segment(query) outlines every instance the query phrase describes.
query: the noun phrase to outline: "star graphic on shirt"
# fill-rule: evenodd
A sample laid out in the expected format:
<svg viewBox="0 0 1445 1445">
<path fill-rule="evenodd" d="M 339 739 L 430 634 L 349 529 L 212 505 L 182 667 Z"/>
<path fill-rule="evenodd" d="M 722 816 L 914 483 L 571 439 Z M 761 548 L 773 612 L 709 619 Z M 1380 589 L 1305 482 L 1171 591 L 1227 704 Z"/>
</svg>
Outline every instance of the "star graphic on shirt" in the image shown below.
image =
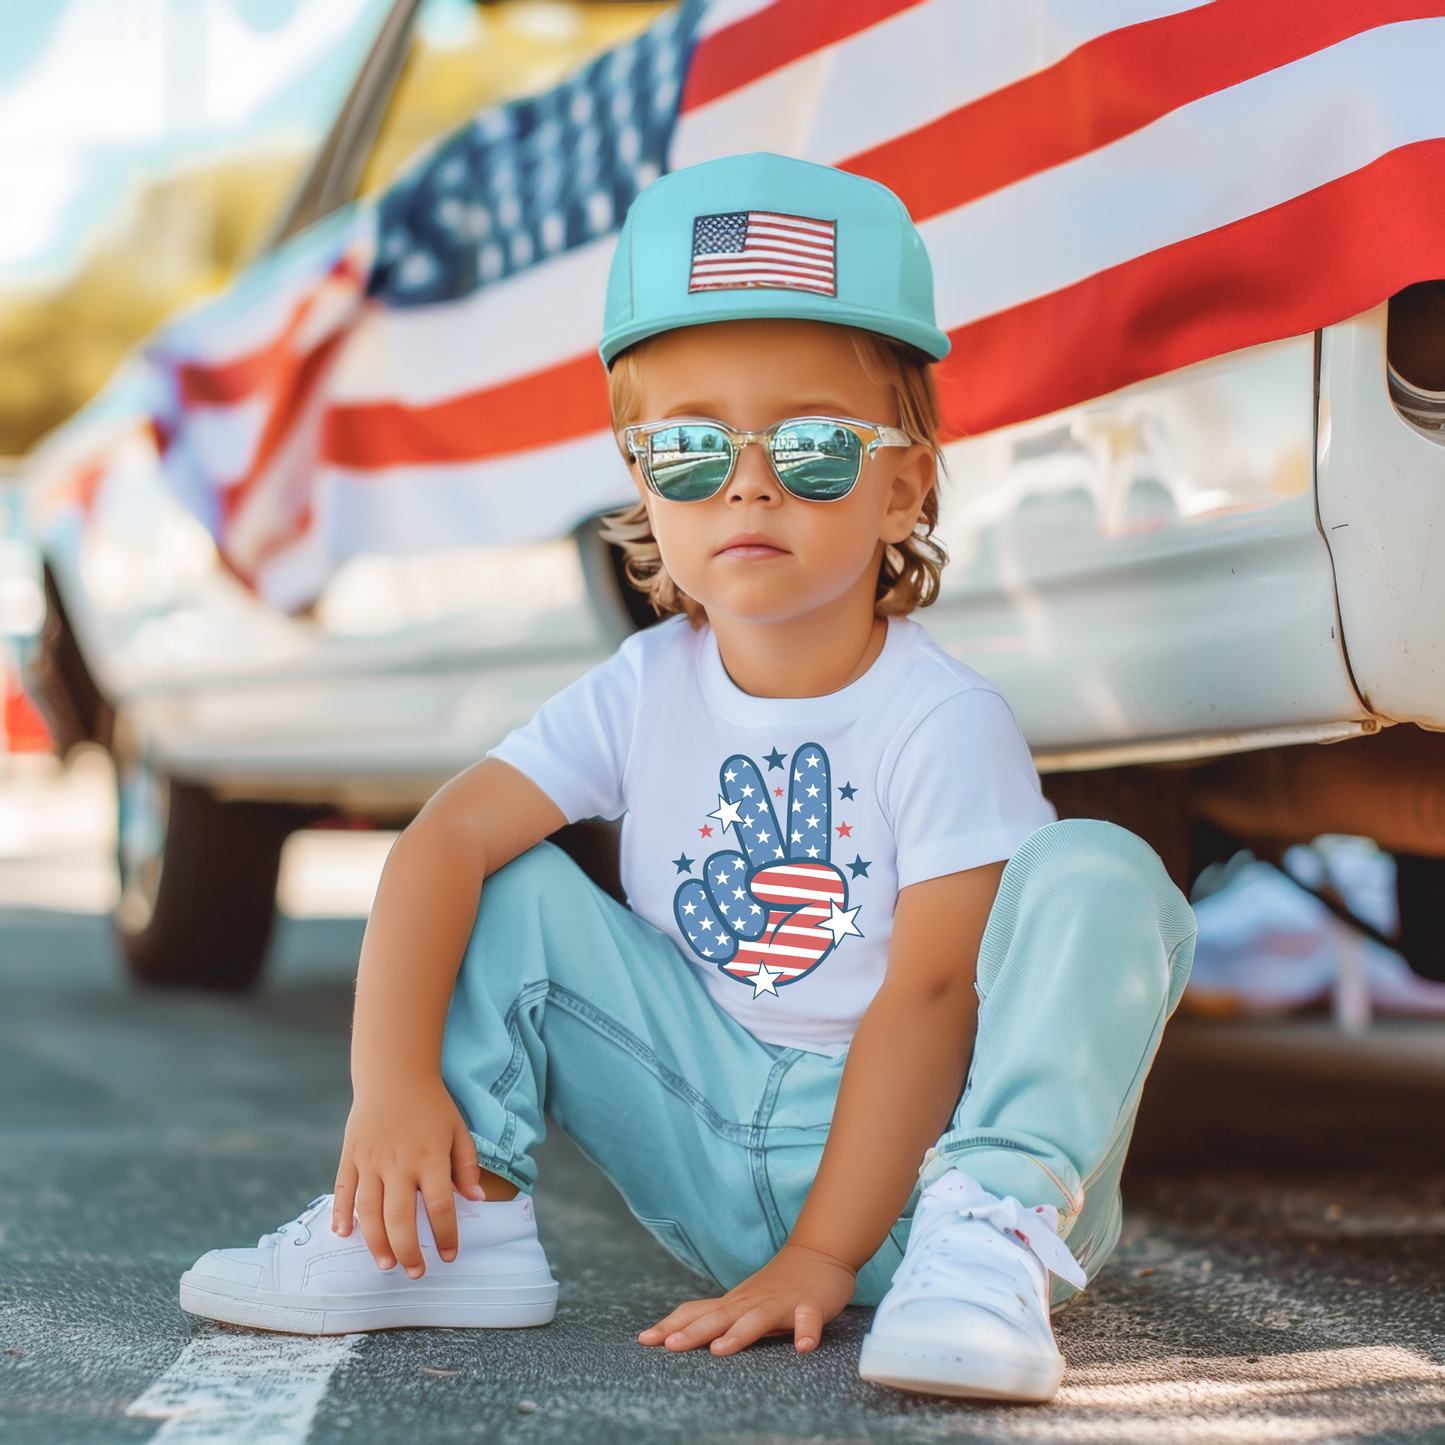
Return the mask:
<svg viewBox="0 0 1445 1445">
<path fill-rule="evenodd" d="M 745 892 L 740 888 L 734 890 L 734 897 L 739 900 L 745 899 Z"/>
<path fill-rule="evenodd" d="M 820 821 L 818 817 L 814 816 L 808 818 L 806 821 L 810 827 L 816 827 Z"/>
<path fill-rule="evenodd" d="M 811 858 L 817 858 L 820 851 L 817 847 L 810 847 L 807 851 L 807 855 Z"/>
<path fill-rule="evenodd" d="M 717 881 L 720 886 L 726 886 L 728 880 L 726 874 L 719 873 L 717 876 Z"/>
<path fill-rule="evenodd" d="M 805 760 L 811 768 L 819 765 L 819 759 L 817 755 L 811 755 Z"/>
<path fill-rule="evenodd" d="M 872 860 L 861 860 L 861 854 L 856 854 L 854 862 L 845 865 L 851 870 L 853 878 L 868 877 L 868 868 L 872 865 Z"/>
<path fill-rule="evenodd" d="M 718 808 L 706 816 L 718 820 L 723 828 L 738 823 L 742 804 L 728 802 L 720 796 Z"/>
<path fill-rule="evenodd" d="M 799 832 L 795 831 L 791 835 L 791 841 L 794 843 L 801 843 L 802 839 L 802 836 Z"/>
<path fill-rule="evenodd" d="M 690 915 L 696 911 L 696 905 L 690 901 L 683 905 L 683 913 Z M 690 939 L 692 936 L 690 933 L 689 935 Z"/>
<path fill-rule="evenodd" d="M 839 787 L 840 797 L 845 800 L 852 800 L 857 790 L 852 784 L 846 784 Z"/>
<path fill-rule="evenodd" d="M 674 864 L 678 873 L 691 872 L 692 865 L 695 860 L 690 859 L 683 853 L 675 860 L 671 860 Z"/>
<path fill-rule="evenodd" d="M 766 963 L 761 963 L 751 980 L 755 991 L 754 996 L 755 1000 L 764 993 L 768 993 L 778 997 L 776 982 L 784 976 L 784 971 L 771 969 Z"/>
<path fill-rule="evenodd" d="M 783 789 L 780 787 L 774 788 L 774 797 L 781 797 L 783 793 Z"/>
<path fill-rule="evenodd" d="M 844 910 L 838 907 L 836 901 L 830 900 L 830 918 L 819 922 L 816 926 L 832 933 L 836 945 L 847 935 L 863 936 L 854 921 L 861 907 Z"/>
<path fill-rule="evenodd" d="M 750 784 L 744 787 L 741 791 L 743 798 L 751 798 L 753 791 L 754 791 Z"/>
<path fill-rule="evenodd" d="M 768 763 L 770 770 L 783 767 L 784 756 L 775 748 L 768 754 L 764 755 L 764 760 Z"/>
<path fill-rule="evenodd" d="M 710 825 L 709 825 L 698 828 L 700 835 L 705 838 L 711 837 L 713 831 Z"/>
<path fill-rule="evenodd" d="M 851 836 L 852 827 L 844 822 L 837 826 L 837 831 L 840 838 Z"/>
<path fill-rule="evenodd" d="M 785 856 L 782 847 L 775 847 L 775 858 L 782 858 Z"/>
<path fill-rule="evenodd" d="M 815 784 L 807 789 L 807 795 L 810 797 L 816 797 L 820 790 Z"/>
<path fill-rule="evenodd" d="M 735 780 L 736 776 L 735 772 L 729 770 L 725 775 L 725 781 L 731 782 Z"/>
<path fill-rule="evenodd" d="M 743 869 L 745 866 L 741 858 L 734 858 L 733 863 L 733 867 L 736 869 Z"/>
</svg>

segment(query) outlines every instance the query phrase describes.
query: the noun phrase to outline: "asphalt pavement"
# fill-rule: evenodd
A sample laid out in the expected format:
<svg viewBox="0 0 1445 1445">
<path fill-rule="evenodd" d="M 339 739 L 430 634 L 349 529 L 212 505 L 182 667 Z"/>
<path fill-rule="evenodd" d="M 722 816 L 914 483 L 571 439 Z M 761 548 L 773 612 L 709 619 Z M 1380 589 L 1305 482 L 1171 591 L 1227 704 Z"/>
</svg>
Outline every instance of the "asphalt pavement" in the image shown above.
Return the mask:
<svg viewBox="0 0 1445 1445">
<path fill-rule="evenodd" d="M 642 1349 L 635 1334 L 700 1285 L 644 1233 L 604 1178 L 555 1132 L 541 1150 L 537 1216 L 562 1292 L 556 1323 L 531 1331 L 412 1331 L 318 1344 L 217 1327 L 185 1316 L 176 1305 L 177 1275 L 209 1246 L 250 1243 L 329 1186 L 347 1104 L 347 1016 L 360 922 L 283 922 L 262 992 L 242 1000 L 136 992 L 125 981 L 101 916 L 10 909 L 0 917 L 0 1440 L 52 1445 L 157 1439 L 162 1445 L 401 1441 L 596 1442 L 1017 1442 L 1445 1441 L 1445 1165 L 1439 1156 L 1445 1087 L 1445 1029 L 1380 1025 L 1366 1041 L 1341 1040 L 1323 1020 L 1278 1029 L 1184 1025 L 1172 1031 L 1147 1094 L 1129 1174 L 1125 1240 L 1096 1285 L 1055 1319 L 1068 1370 L 1057 1400 L 1046 1408 L 973 1404 L 910 1397 L 860 1382 L 855 1365 L 868 1311 L 846 1311 L 810 1357 L 770 1340 L 729 1361 Z"/>
</svg>

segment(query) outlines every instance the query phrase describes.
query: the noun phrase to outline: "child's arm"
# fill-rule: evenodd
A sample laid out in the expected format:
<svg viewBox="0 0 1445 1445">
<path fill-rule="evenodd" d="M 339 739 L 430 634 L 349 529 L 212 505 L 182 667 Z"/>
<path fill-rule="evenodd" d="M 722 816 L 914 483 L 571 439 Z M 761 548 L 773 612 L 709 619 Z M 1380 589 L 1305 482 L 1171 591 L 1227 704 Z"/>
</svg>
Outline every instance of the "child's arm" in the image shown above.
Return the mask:
<svg viewBox="0 0 1445 1445">
<path fill-rule="evenodd" d="M 457 1233 L 453 1188 L 469 1198 L 484 1198 L 474 1145 L 459 1110 L 441 1080 L 442 1035 L 450 998 L 477 912 L 483 880 L 567 822 L 557 806 L 521 772 L 493 758 L 472 767 L 441 788 L 397 841 L 388 858 L 365 934 L 357 982 L 352 1049 L 353 1105 L 349 1116 L 336 1182 L 333 1216 L 338 1234 L 349 1235 L 354 1205 L 366 1243 L 382 1269 L 398 1261 L 414 1278 L 425 1272 L 416 1229 L 416 1195 L 420 1189 L 440 1253 L 448 1261 L 456 1255 Z"/>
<path fill-rule="evenodd" d="M 861 1020 L 851 1045 L 822 1162 L 789 1241 L 768 1265 L 720 1299 L 687 1302 L 639 1337 L 642 1342 L 681 1351 L 710 1343 L 713 1354 L 731 1355 L 765 1334 L 793 1332 L 800 1352 L 817 1346 L 823 1328 L 851 1299 L 857 1270 L 871 1257 L 893 1227 L 915 1183 L 921 1159 L 945 1129 L 959 1098 L 969 1065 L 977 1015 L 974 981 L 979 947 L 1004 866 L 1001 862 L 906 887 L 899 893 L 886 979 Z"/>
</svg>

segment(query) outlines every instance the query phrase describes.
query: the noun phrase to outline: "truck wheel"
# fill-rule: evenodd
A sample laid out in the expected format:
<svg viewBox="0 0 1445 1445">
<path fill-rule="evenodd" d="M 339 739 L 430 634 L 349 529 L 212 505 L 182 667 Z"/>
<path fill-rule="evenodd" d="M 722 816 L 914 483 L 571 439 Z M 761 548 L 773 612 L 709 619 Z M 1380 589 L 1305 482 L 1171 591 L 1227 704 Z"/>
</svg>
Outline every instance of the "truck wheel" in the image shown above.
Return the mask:
<svg viewBox="0 0 1445 1445">
<path fill-rule="evenodd" d="M 122 780 L 121 841 L 122 900 L 116 914 L 117 933 L 130 971 L 137 980 L 148 985 L 236 992 L 254 984 L 264 959 L 272 925 L 281 850 L 288 835 L 311 820 L 307 810 L 285 805 L 250 801 L 222 801 L 203 785 L 175 779 L 153 779 L 133 772 Z"/>
<path fill-rule="evenodd" d="M 1428 980 L 1445 983 L 1445 858 L 1396 854 L 1400 927 L 1399 948 L 1415 973 Z"/>
</svg>

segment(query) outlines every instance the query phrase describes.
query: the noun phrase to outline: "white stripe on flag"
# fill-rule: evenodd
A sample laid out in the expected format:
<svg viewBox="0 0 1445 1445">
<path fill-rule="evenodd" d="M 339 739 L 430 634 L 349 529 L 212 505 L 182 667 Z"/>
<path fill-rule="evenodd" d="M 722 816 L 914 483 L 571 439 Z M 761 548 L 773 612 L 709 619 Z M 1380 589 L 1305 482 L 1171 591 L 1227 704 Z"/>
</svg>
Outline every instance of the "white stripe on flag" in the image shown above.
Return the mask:
<svg viewBox="0 0 1445 1445">
<path fill-rule="evenodd" d="M 680 117 L 668 158 L 672 170 L 727 154 L 763 150 L 834 164 L 929 123 L 956 108 L 1057 62 L 1079 45 L 1119 28 L 1197 8 L 1206 0 L 1037 0 L 1033 3 L 960 4 L 958 0 L 926 0 L 838 43 L 814 52 Z"/>
<path fill-rule="evenodd" d="M 610 432 L 600 431 L 560 445 L 472 463 L 428 464 L 356 472 L 333 466 L 319 468 L 317 486 L 329 542 L 336 557 L 377 550 L 400 552 L 444 549 L 486 541 L 526 543 L 564 535 L 577 521 L 598 511 L 624 504 L 637 495 Z M 546 495 L 546 506 L 538 506 L 538 496 Z"/>
<path fill-rule="evenodd" d="M 1433 18 L 1380 27 L 1186 105 L 1111 144 L 923 223 L 920 227 L 934 264 L 938 325 L 947 330 L 1066 287 L 1109 267 L 1266 210 L 1363 167 L 1399 146 L 1445 134 L 1445 19 Z M 1058 227 L 1067 222 L 1069 244 L 1058 244 Z"/>
<path fill-rule="evenodd" d="M 570 360 L 595 349 L 600 338 L 602 305 L 616 237 L 610 235 L 448 304 L 399 309 L 372 307 L 349 339 L 327 388 L 329 400 L 343 405 L 376 400 L 419 406 L 501 384 Z"/>
</svg>

